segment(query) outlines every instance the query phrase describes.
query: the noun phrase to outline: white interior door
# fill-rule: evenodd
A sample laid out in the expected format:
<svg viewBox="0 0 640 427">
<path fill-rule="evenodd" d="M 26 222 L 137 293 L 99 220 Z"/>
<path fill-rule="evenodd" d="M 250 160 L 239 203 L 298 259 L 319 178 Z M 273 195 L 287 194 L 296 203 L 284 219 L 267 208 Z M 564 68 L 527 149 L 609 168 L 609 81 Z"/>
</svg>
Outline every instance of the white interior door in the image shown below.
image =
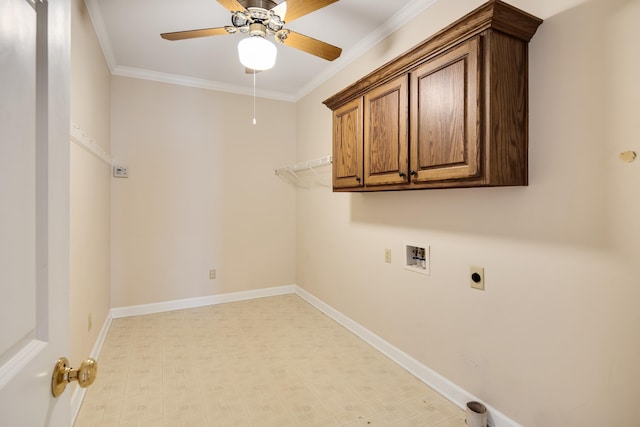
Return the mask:
<svg viewBox="0 0 640 427">
<path fill-rule="evenodd" d="M 0 424 L 4 426 L 41 426 L 68 427 L 70 423 L 69 393 L 56 399 L 51 394 L 51 376 L 55 361 L 69 350 L 69 299 L 68 295 L 69 255 L 69 0 L 0 0 L 0 280 L 2 293 L 0 297 Z"/>
</svg>

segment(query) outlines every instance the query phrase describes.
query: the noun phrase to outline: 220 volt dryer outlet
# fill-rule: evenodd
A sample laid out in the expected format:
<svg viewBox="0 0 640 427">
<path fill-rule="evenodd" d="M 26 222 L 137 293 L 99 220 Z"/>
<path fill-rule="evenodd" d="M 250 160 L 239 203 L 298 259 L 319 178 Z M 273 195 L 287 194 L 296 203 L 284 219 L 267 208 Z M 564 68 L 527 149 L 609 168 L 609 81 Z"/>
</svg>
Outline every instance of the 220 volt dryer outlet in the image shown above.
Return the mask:
<svg viewBox="0 0 640 427">
<path fill-rule="evenodd" d="M 485 290 L 485 285 L 484 268 L 477 266 L 470 266 L 470 283 L 472 288 L 480 290 Z"/>
</svg>

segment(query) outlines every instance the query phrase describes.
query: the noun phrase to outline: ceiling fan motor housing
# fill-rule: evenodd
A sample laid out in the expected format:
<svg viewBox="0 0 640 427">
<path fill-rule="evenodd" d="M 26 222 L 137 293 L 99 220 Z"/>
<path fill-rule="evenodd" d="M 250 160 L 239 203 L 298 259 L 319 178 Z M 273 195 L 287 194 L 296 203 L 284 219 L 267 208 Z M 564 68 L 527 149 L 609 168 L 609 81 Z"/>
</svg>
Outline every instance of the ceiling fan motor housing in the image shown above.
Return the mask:
<svg viewBox="0 0 640 427">
<path fill-rule="evenodd" d="M 259 8 L 269 10 L 277 6 L 276 2 L 272 0 L 237 0 L 241 5 L 247 9 L 252 8 Z"/>
<path fill-rule="evenodd" d="M 244 33 L 248 33 L 253 36 L 260 36 L 265 37 L 267 34 L 274 35 L 283 28 L 284 22 L 280 16 L 270 9 L 278 4 L 271 0 L 247 0 L 238 2 L 247 9 L 243 11 L 236 11 L 232 12 L 232 21 L 233 27 L 227 28 L 227 31 L 232 34 L 238 31 Z"/>
</svg>

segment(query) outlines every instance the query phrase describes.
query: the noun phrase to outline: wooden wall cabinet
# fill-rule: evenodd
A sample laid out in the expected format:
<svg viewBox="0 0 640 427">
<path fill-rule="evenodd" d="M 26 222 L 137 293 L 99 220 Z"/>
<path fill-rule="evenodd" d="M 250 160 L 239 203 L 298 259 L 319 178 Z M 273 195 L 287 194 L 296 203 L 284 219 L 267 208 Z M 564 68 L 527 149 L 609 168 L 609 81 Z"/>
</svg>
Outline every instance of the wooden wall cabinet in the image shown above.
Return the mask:
<svg viewBox="0 0 640 427">
<path fill-rule="evenodd" d="M 451 49 L 445 53 L 421 65 L 411 72 L 411 173 L 414 182 L 419 183 L 434 181 L 469 179 L 479 177 L 481 169 L 479 162 L 480 99 L 479 95 L 480 81 L 480 38 L 476 37 Z"/>
<path fill-rule="evenodd" d="M 333 114 L 333 185 L 334 189 L 361 187 L 364 183 L 363 176 L 363 139 L 362 120 L 363 102 L 360 97 L 350 101 L 336 109 Z"/>
<path fill-rule="evenodd" d="M 491 0 L 419 45 L 323 102 L 333 111 L 333 127 L 334 191 L 371 191 L 463 187 L 528 185 L 528 43 L 542 21 L 499 0 Z"/>
<path fill-rule="evenodd" d="M 364 182 L 369 186 L 396 184 L 406 183 L 408 175 L 408 150 L 409 146 L 408 115 L 409 111 L 408 106 L 408 78 L 405 74 L 373 89 L 364 95 Z"/>
</svg>

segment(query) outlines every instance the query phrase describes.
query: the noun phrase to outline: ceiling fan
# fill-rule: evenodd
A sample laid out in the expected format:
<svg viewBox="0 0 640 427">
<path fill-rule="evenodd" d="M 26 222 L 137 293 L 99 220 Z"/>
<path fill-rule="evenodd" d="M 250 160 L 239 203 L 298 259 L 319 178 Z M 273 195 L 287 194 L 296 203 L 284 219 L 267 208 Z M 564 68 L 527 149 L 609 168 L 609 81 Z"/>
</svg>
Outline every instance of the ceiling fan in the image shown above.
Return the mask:
<svg viewBox="0 0 640 427">
<path fill-rule="evenodd" d="M 331 4 L 339 0 L 287 0 L 278 4 L 273 0 L 216 0 L 223 6 L 231 12 L 231 26 L 162 33 L 161 37 L 168 40 L 179 40 L 202 37 L 241 33 L 250 34 L 249 38 L 243 39 L 238 46 L 241 63 L 249 70 L 265 70 L 275 65 L 276 47 L 267 40 L 267 35 L 273 35 L 276 40 L 283 44 L 306 52 L 329 61 L 333 61 L 340 56 L 343 49 L 302 34 L 284 28 L 285 22 L 289 23 L 294 20 Z"/>
</svg>

